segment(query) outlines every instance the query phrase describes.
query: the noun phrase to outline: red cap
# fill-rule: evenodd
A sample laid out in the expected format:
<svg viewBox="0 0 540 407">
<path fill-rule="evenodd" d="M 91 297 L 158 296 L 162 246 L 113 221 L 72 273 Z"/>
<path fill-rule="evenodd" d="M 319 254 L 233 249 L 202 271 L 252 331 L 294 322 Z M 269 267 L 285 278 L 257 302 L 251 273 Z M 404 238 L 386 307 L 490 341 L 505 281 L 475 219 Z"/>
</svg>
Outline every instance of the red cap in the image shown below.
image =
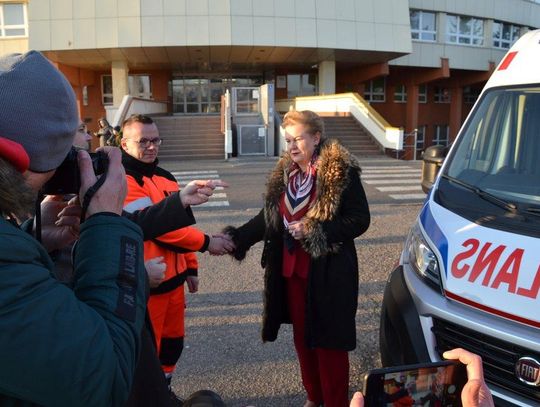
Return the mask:
<svg viewBox="0 0 540 407">
<path fill-rule="evenodd" d="M 30 161 L 29 157 L 27 153 L 21 144 L 5 138 L 0 136 L 0 156 L 10 162 L 19 172 L 24 173 L 28 169 Z"/>
</svg>

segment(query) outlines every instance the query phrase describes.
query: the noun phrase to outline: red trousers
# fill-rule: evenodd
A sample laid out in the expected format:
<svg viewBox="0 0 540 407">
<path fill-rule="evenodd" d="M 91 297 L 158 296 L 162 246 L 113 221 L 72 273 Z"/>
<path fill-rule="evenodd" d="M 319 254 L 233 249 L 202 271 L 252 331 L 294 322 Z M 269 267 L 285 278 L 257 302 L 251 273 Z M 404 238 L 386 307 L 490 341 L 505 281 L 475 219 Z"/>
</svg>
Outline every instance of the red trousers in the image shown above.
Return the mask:
<svg viewBox="0 0 540 407">
<path fill-rule="evenodd" d="M 348 351 L 318 348 L 311 349 L 306 346 L 305 335 L 305 309 L 307 285 L 307 280 L 294 274 L 290 278 L 286 278 L 289 310 L 292 321 L 294 342 L 300 365 L 303 385 L 307 393 L 308 400 L 318 404 L 322 404 L 326 407 L 349 407 L 348 395 L 349 373 Z"/>
<path fill-rule="evenodd" d="M 183 349 L 184 331 L 185 298 L 184 289 L 184 284 L 171 292 L 150 296 L 147 305 L 157 344 L 157 350 L 162 366 L 163 371 L 170 374 L 174 371 Z"/>
</svg>

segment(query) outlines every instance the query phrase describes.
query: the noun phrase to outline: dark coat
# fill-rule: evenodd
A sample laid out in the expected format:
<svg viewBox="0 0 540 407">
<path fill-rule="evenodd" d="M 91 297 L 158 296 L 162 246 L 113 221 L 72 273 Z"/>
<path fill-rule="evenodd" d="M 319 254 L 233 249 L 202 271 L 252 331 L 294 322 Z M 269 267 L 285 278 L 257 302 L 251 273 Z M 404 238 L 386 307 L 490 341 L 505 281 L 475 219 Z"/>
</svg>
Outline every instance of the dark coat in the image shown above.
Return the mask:
<svg viewBox="0 0 540 407">
<path fill-rule="evenodd" d="M 366 196 L 360 181 L 360 167 L 356 159 L 335 140 L 327 140 L 322 144 L 317 164 L 316 200 L 305 216 L 307 233 L 301 244 L 311 257 L 306 308 L 306 345 L 311 348 L 317 347 L 352 351 L 356 345 L 356 334 L 355 317 L 358 299 L 358 264 L 354 239 L 366 231 L 370 222 L 370 215 Z M 290 323 L 287 302 L 285 279 L 282 274 L 282 259 L 284 228 L 282 218 L 279 212 L 279 203 L 287 184 L 291 159 L 287 152 L 277 164 L 268 180 L 264 209 L 252 219 L 239 228 L 228 227 L 225 231 L 232 235 L 237 246 L 234 254 L 236 259 L 242 260 L 251 246 L 264 239 L 264 248 L 261 263 L 265 270 L 264 307 L 262 334 L 263 341 L 275 341 L 281 323 Z"/>
</svg>

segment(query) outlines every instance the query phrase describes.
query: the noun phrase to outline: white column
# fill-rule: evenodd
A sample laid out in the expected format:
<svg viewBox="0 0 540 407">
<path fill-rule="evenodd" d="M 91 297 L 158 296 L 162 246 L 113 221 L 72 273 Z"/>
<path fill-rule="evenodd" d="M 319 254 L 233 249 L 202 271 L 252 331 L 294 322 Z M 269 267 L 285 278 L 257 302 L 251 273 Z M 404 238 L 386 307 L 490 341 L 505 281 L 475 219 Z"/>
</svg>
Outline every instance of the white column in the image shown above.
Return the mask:
<svg viewBox="0 0 540 407">
<path fill-rule="evenodd" d="M 111 68 L 112 79 L 113 93 L 113 106 L 117 109 L 120 105 L 124 96 L 129 94 L 128 81 L 128 75 L 129 69 L 126 61 L 112 61 Z"/>
<path fill-rule="evenodd" d="M 335 65 L 335 61 L 323 61 L 318 64 L 318 71 L 319 93 L 320 95 L 335 94 L 336 82 Z"/>
</svg>

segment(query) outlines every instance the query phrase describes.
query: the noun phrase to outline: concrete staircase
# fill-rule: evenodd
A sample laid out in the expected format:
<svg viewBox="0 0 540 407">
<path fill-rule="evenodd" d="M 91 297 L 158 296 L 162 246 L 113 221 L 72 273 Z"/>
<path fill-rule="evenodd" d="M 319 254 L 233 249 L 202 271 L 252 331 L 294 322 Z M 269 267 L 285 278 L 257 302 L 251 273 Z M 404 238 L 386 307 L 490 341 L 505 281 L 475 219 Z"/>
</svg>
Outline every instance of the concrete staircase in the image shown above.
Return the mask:
<svg viewBox="0 0 540 407">
<path fill-rule="evenodd" d="M 325 126 L 326 137 L 338 139 L 352 153 L 357 157 L 383 155 L 383 153 L 380 148 L 372 138 L 364 127 L 351 115 L 339 116 L 326 116 L 322 114 Z"/>
<path fill-rule="evenodd" d="M 154 116 L 153 118 L 159 130 L 163 143 L 160 148 L 159 154 L 159 158 L 165 160 L 224 159 L 224 136 L 220 130 L 220 116 L 193 116 Z"/>
</svg>

